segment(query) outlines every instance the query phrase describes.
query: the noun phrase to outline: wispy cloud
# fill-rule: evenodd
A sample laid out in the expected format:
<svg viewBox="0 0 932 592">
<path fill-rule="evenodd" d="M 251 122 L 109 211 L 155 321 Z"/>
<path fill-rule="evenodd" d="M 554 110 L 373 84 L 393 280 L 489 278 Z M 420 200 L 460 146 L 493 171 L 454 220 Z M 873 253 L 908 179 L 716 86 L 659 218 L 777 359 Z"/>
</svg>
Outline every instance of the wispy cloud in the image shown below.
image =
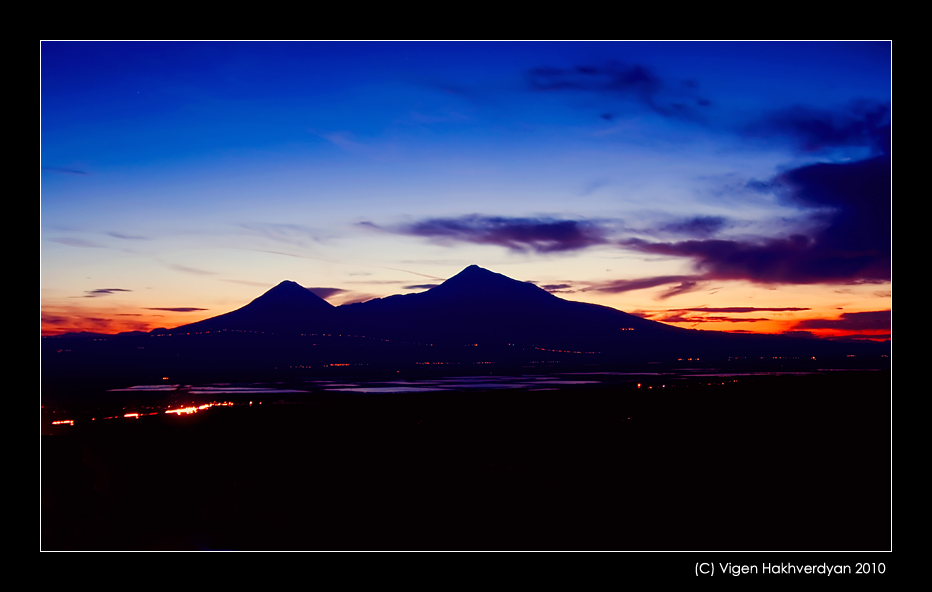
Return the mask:
<svg viewBox="0 0 932 592">
<path fill-rule="evenodd" d="M 106 248 L 105 246 L 83 239 L 66 237 L 64 238 L 58 238 L 48 239 L 51 241 L 73 247 L 84 248 Z"/>
<path fill-rule="evenodd" d="M 127 240 L 148 240 L 147 237 L 142 236 L 130 235 L 125 234 L 117 232 L 112 231 L 107 233 L 111 237 Z"/>
<path fill-rule="evenodd" d="M 347 290 L 338 288 L 320 287 L 309 287 L 308 290 L 319 297 L 326 300 L 330 297 L 346 293 Z"/>
<path fill-rule="evenodd" d="M 240 224 L 240 227 L 275 241 L 301 246 L 307 246 L 309 240 L 314 243 L 320 243 L 331 237 L 332 233 L 320 229 L 298 224 L 284 223 L 271 223 L 250 222 Z"/>
<path fill-rule="evenodd" d="M 81 298 L 95 298 L 110 295 L 114 293 L 121 292 L 128 292 L 132 291 L 128 289 L 114 288 L 108 288 L 106 289 L 98 289 L 87 291 L 85 295 Z"/>
<path fill-rule="evenodd" d="M 608 282 L 593 284 L 583 289 L 583 291 L 594 291 L 610 293 L 620 293 L 651 288 L 669 284 L 678 283 L 682 285 L 693 283 L 701 277 L 695 276 L 672 275 L 668 276 L 654 276 L 645 278 L 616 280 Z"/>
<path fill-rule="evenodd" d="M 168 264 L 167 266 L 172 269 L 178 271 L 189 274 L 205 276 L 210 275 L 216 275 L 216 272 L 209 271 L 180 265 L 176 264 Z"/>
<path fill-rule="evenodd" d="M 223 281 L 262 288 L 271 288 L 272 286 L 266 283 L 246 280 L 227 279 L 223 280 Z"/>
<path fill-rule="evenodd" d="M 205 311 L 210 309 L 199 308 L 193 307 L 148 307 L 143 310 L 154 310 L 158 311 L 179 312 L 188 312 Z"/>
<path fill-rule="evenodd" d="M 89 175 L 89 173 L 85 171 L 81 170 L 61 167 L 42 167 L 43 172 L 44 171 L 61 174 L 74 175 Z"/>
</svg>

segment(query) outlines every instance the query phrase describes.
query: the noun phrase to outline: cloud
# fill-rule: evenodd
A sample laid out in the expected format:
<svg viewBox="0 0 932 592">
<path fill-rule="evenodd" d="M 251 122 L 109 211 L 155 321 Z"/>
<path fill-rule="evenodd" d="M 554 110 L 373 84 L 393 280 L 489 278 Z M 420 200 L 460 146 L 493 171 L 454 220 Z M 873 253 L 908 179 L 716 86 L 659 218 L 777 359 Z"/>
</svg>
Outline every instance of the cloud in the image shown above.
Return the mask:
<svg viewBox="0 0 932 592">
<path fill-rule="evenodd" d="M 42 167 L 42 171 L 52 172 L 61 174 L 76 175 L 89 175 L 89 173 L 85 171 L 60 167 Z"/>
<path fill-rule="evenodd" d="M 664 117 L 704 123 L 723 132 L 753 140 L 790 142 L 800 152 L 815 153 L 838 148 L 869 148 L 873 154 L 890 154 L 890 104 L 874 100 L 858 99 L 834 108 L 820 108 L 804 105 L 795 105 L 758 114 L 741 122 L 730 119 L 709 120 L 711 100 L 699 92 L 699 82 L 692 80 L 677 81 L 663 78 L 653 69 L 645 65 L 612 62 L 604 65 L 586 64 L 568 68 L 542 67 L 529 70 L 526 75 L 528 88 L 534 92 L 565 93 L 584 93 L 622 104 L 621 109 L 640 106 Z M 613 121 L 618 115 L 614 109 L 603 105 L 597 115 L 604 121 Z"/>
<path fill-rule="evenodd" d="M 769 321 L 772 319 L 760 317 L 742 317 L 718 316 L 689 314 L 690 309 L 671 309 L 666 311 L 650 313 L 641 311 L 637 316 L 648 319 L 667 323 L 691 323 L 696 324 L 700 323 L 713 322 L 717 323 L 726 322 L 732 323 L 755 322 Z"/>
<path fill-rule="evenodd" d="M 690 81 L 679 84 L 664 81 L 649 66 L 612 62 L 603 66 L 581 65 L 571 68 L 540 67 L 527 72 L 527 85 L 534 92 L 581 92 L 598 94 L 608 98 L 619 99 L 643 106 L 664 117 L 686 119 L 698 119 L 701 110 L 707 108 L 712 102 L 697 94 L 697 83 Z M 606 121 L 615 118 L 615 113 L 603 111 L 599 116 Z"/>
<path fill-rule="evenodd" d="M 717 216 L 699 216 L 688 218 L 666 224 L 659 228 L 661 232 L 698 238 L 704 238 L 715 234 L 727 226 L 727 222 L 726 218 Z"/>
<path fill-rule="evenodd" d="M 68 324 L 71 320 L 71 318 L 62 316 L 49 314 L 45 313 L 41 313 L 40 318 L 41 324 L 57 325 L 61 325 Z"/>
<path fill-rule="evenodd" d="M 426 237 L 442 244 L 461 242 L 502 246 L 516 252 L 529 252 L 546 253 L 572 251 L 608 243 L 607 230 L 595 223 L 587 221 L 553 219 L 548 217 L 534 218 L 513 218 L 470 215 L 457 218 L 435 218 L 391 228 L 382 228 L 371 222 L 363 222 L 359 225 L 412 236 Z"/>
<path fill-rule="evenodd" d="M 213 272 L 184 266 L 175 264 L 168 264 L 169 268 L 185 273 L 196 275 L 215 275 L 217 272 Z"/>
<path fill-rule="evenodd" d="M 227 279 L 223 281 L 262 288 L 270 288 L 271 286 L 267 283 L 245 280 Z"/>
<path fill-rule="evenodd" d="M 571 284 L 565 283 L 558 284 L 545 284 L 538 287 L 540 287 L 548 292 L 553 293 L 574 293 L 578 290 L 572 289 L 575 287 Z"/>
<path fill-rule="evenodd" d="M 788 138 L 801 152 L 814 153 L 833 148 L 858 147 L 869 147 L 875 154 L 890 153 L 890 105 L 864 100 L 860 100 L 836 109 L 820 109 L 799 105 L 766 113 L 740 130 L 741 134 L 753 138 Z"/>
<path fill-rule="evenodd" d="M 687 276 L 675 275 L 673 276 L 658 276 L 627 280 L 619 280 L 593 285 L 582 290 L 585 291 L 595 291 L 611 293 L 619 293 L 650 288 L 673 283 L 685 283 L 694 282 L 698 276 Z"/>
<path fill-rule="evenodd" d="M 657 295 L 658 300 L 666 299 L 686 293 L 696 291 L 703 288 L 705 285 L 693 280 L 682 281 L 678 286 L 674 286 L 664 291 Z"/>
<path fill-rule="evenodd" d="M 128 235 L 116 232 L 108 232 L 107 235 L 117 238 L 129 240 L 148 240 L 147 237 L 142 236 L 138 236 Z"/>
<path fill-rule="evenodd" d="M 326 300 L 330 297 L 335 295 L 340 294 L 347 292 L 347 290 L 338 288 L 318 287 L 311 287 L 306 289 L 321 298 Z"/>
<path fill-rule="evenodd" d="M 270 239 L 281 242 L 303 246 L 307 245 L 305 239 L 310 239 L 318 244 L 325 241 L 327 237 L 325 232 L 319 229 L 296 224 L 270 223 L 251 222 L 239 224 L 243 228 L 258 233 Z"/>
<path fill-rule="evenodd" d="M 440 284 L 420 284 L 418 285 L 413 285 L 403 286 L 404 289 L 409 290 L 428 290 L 432 288 L 436 287 Z"/>
<path fill-rule="evenodd" d="M 83 248 L 106 248 L 103 246 L 83 239 L 75 238 L 59 238 L 55 239 L 49 239 L 53 242 L 55 242 L 69 246 Z"/>
<path fill-rule="evenodd" d="M 843 313 L 836 319 L 808 319 L 800 321 L 794 325 L 793 330 L 830 329 L 849 331 L 889 331 L 891 327 L 891 310 L 886 310 L 865 312 Z"/>
<path fill-rule="evenodd" d="M 164 308 L 158 307 L 144 308 L 146 310 L 166 311 L 171 312 L 188 312 L 205 311 L 210 309 L 190 307 L 168 307 Z"/>
<path fill-rule="evenodd" d="M 82 298 L 94 298 L 108 295 L 112 294 L 116 292 L 128 292 L 132 291 L 128 289 L 112 288 L 106 289 L 98 289 L 86 291 L 86 295 Z"/>
<path fill-rule="evenodd" d="M 649 254 L 692 258 L 695 270 L 706 279 L 745 280 L 762 283 L 801 284 L 824 283 L 882 283 L 890 280 L 891 246 L 891 162 L 887 155 L 861 161 L 837 164 L 820 163 L 789 170 L 768 183 L 783 201 L 800 209 L 802 216 L 822 223 L 808 234 L 796 234 L 783 238 L 767 238 L 756 241 L 740 240 L 699 239 L 674 242 L 649 242 L 634 237 L 617 242 L 623 248 Z"/>
</svg>

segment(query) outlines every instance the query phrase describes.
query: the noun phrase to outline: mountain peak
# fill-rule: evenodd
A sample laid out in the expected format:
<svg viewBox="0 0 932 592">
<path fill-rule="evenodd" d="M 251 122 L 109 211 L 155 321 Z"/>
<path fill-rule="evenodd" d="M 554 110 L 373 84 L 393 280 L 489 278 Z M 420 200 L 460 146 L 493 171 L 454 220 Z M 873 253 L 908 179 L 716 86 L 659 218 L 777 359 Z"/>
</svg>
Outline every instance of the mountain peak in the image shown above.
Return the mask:
<svg viewBox="0 0 932 592">
<path fill-rule="evenodd" d="M 318 296 L 308 289 L 293 281 L 289 280 L 284 280 L 251 302 L 249 306 L 255 304 L 273 304 L 277 306 L 299 306 L 303 305 L 318 308 L 333 308 L 330 304 Z"/>
<path fill-rule="evenodd" d="M 512 279 L 506 276 L 475 265 L 470 265 L 454 276 L 427 292 L 434 297 L 440 296 L 464 300 L 521 300 L 529 298 L 536 299 L 550 299 L 555 297 L 545 291 L 530 283 Z"/>
</svg>

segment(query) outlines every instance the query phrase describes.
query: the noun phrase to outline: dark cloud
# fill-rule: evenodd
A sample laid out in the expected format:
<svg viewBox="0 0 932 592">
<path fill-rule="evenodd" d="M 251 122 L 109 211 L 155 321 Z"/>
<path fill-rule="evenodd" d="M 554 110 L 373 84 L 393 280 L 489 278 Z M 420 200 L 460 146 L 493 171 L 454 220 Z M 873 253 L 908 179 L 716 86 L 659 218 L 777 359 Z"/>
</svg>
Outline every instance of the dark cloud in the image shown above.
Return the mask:
<svg viewBox="0 0 932 592">
<path fill-rule="evenodd" d="M 164 308 L 156 307 L 152 307 L 144 309 L 146 310 L 168 311 L 170 312 L 188 312 L 205 311 L 210 309 L 190 307 L 168 307 Z"/>
<path fill-rule="evenodd" d="M 577 250 L 596 245 L 608 243 L 607 230 L 592 222 L 572 220 L 562 220 L 547 218 L 512 218 L 473 215 L 456 218 L 436 218 L 405 225 L 388 230 L 396 233 L 430 238 L 438 242 L 464 242 L 502 246 L 517 252 L 534 251 L 540 253 L 560 252 Z M 369 222 L 364 222 L 360 225 L 387 230 Z"/>
<path fill-rule="evenodd" d="M 325 300 L 330 297 L 347 292 L 348 291 L 344 289 L 323 287 L 312 287 L 307 289 L 312 293 Z"/>
<path fill-rule="evenodd" d="M 580 65 L 568 68 L 542 67 L 527 71 L 527 85 L 534 92 L 566 92 L 585 93 L 644 107 L 664 117 L 706 122 L 724 131 L 750 139 L 768 142 L 785 140 L 802 152 L 813 153 L 836 148 L 870 148 L 873 154 L 890 154 L 890 104 L 866 99 L 859 99 L 832 109 L 800 105 L 769 111 L 739 123 L 725 121 L 711 122 L 706 118 L 713 101 L 699 93 L 699 83 L 694 80 L 675 81 L 664 79 L 647 65 L 613 62 L 605 65 Z M 603 106 L 599 116 L 602 120 L 611 121 L 619 114 Z"/>
<path fill-rule="evenodd" d="M 553 293 L 574 293 L 578 290 L 572 289 L 575 287 L 571 284 L 561 283 L 559 284 L 549 284 L 541 285 L 540 287 L 548 292 Z"/>
<path fill-rule="evenodd" d="M 717 216 L 699 216 L 665 224 L 659 230 L 667 233 L 697 238 L 703 238 L 710 237 L 726 227 L 727 221 L 725 218 Z"/>
<path fill-rule="evenodd" d="M 116 292 L 128 292 L 132 291 L 127 289 L 113 288 L 107 289 L 98 289 L 87 291 L 85 296 L 82 297 L 87 298 L 92 298 L 104 296 L 112 294 Z"/>
<path fill-rule="evenodd" d="M 808 319 L 795 323 L 793 330 L 830 329 L 849 331 L 873 331 L 882 330 L 889 331 L 891 327 L 891 310 L 843 313 L 836 319 Z"/>
<path fill-rule="evenodd" d="M 418 285 L 413 285 L 403 286 L 404 289 L 409 290 L 428 290 L 435 287 L 440 284 L 420 284 Z"/>
<path fill-rule="evenodd" d="M 874 154 L 888 154 L 890 150 L 890 105 L 862 100 L 834 110 L 818 109 L 800 105 L 769 112 L 745 127 L 740 132 L 747 136 L 767 139 L 778 138 L 787 138 L 801 151 L 811 153 L 833 148 L 856 147 L 866 147 L 872 149 Z"/>
<path fill-rule="evenodd" d="M 703 288 L 706 285 L 693 280 L 685 281 L 664 291 L 657 295 L 657 299 L 666 299 L 686 293 L 696 291 Z"/>
<path fill-rule="evenodd" d="M 664 117 L 687 118 L 697 118 L 698 112 L 694 106 L 707 107 L 711 102 L 696 95 L 697 82 L 692 81 L 688 84 L 671 84 L 663 80 L 651 69 L 643 65 L 613 62 L 603 66 L 582 65 L 571 68 L 540 67 L 530 70 L 527 75 L 528 87 L 535 92 L 571 91 L 594 93 L 639 104 Z M 601 119 L 611 120 L 616 114 L 609 112 L 602 112 Z"/>
<path fill-rule="evenodd" d="M 810 236 L 797 234 L 784 238 L 771 238 L 755 241 L 706 239 L 651 243 L 636 237 L 618 242 L 621 247 L 645 253 L 691 258 L 697 272 L 707 279 L 732 280 L 748 280 L 760 283 L 804 284 L 819 283 L 882 283 L 890 280 L 891 246 L 891 163 L 887 155 L 856 162 L 836 164 L 823 163 L 801 167 L 783 173 L 770 183 L 786 203 L 800 208 L 803 215 L 822 224 Z"/>
<path fill-rule="evenodd" d="M 618 280 L 594 285 L 584 289 L 583 291 L 595 291 L 613 293 L 619 293 L 650 288 L 673 283 L 679 283 L 684 284 L 697 281 L 697 276 L 653 276 L 655 277 L 642 278 L 630 280 Z"/>
</svg>

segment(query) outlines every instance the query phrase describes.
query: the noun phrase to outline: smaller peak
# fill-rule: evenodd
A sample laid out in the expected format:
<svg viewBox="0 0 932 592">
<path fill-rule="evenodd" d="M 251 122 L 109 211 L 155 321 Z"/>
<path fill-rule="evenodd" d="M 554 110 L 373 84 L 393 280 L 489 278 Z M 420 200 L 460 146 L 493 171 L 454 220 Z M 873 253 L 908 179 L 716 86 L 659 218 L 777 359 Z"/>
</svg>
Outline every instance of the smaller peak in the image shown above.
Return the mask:
<svg viewBox="0 0 932 592">
<path fill-rule="evenodd" d="M 274 292 L 289 291 L 306 290 L 308 289 L 301 285 L 296 282 L 289 280 L 284 280 L 269 290 Z"/>
</svg>

